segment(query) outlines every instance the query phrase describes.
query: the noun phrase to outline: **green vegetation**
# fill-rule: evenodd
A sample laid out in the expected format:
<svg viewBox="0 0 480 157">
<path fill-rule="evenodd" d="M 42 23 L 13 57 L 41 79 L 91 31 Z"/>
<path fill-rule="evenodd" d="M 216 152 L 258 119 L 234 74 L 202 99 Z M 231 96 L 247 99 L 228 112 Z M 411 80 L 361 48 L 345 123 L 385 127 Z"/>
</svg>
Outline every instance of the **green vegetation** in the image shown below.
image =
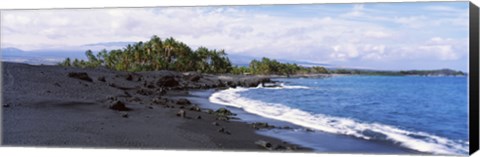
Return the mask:
<svg viewBox="0 0 480 157">
<path fill-rule="evenodd" d="M 461 71 L 456 71 L 449 69 L 441 69 L 439 70 L 418 70 L 402 71 L 398 72 L 401 73 L 403 75 L 435 75 L 433 76 L 442 75 L 452 76 L 461 75 L 467 75 Z"/>
<path fill-rule="evenodd" d="M 157 36 L 153 36 L 148 42 L 139 42 L 132 45 L 128 44 L 125 48 L 110 51 L 102 50 L 95 55 L 90 49 L 85 52 L 87 60 L 80 60 L 67 58 L 58 65 L 86 68 L 95 68 L 101 66 L 116 70 L 133 72 L 146 71 L 171 70 L 184 72 L 187 71 L 194 71 L 202 73 L 210 73 L 217 74 L 222 73 L 243 74 L 266 75 L 285 75 L 287 76 L 299 74 L 340 74 L 363 75 L 386 75 L 393 76 L 412 75 L 433 76 L 448 75 L 446 76 L 457 75 L 466 75 L 465 73 L 448 69 L 432 70 L 389 71 L 349 69 L 341 69 L 327 70 L 326 68 L 317 66 L 311 67 L 305 67 L 295 64 L 285 63 L 281 63 L 274 59 L 264 58 L 260 60 L 252 60 L 248 67 L 233 66 L 224 50 L 209 49 L 204 47 L 200 47 L 194 51 L 188 46 L 182 42 L 176 40 L 172 37 L 162 40 Z"/>
<path fill-rule="evenodd" d="M 341 74 L 358 75 L 373 75 L 390 76 L 397 76 L 404 75 L 396 71 L 386 71 L 370 70 L 352 69 L 337 69 L 335 70 L 331 70 L 332 73 L 337 74 Z"/>
<path fill-rule="evenodd" d="M 210 50 L 204 47 L 200 47 L 194 51 L 185 44 L 170 37 L 162 41 L 158 36 L 153 36 L 148 42 L 139 42 L 132 45 L 128 45 L 122 49 L 112 50 L 108 52 L 104 49 L 95 55 L 90 49 L 85 52 L 87 60 L 80 60 L 67 58 L 58 65 L 67 66 L 71 66 L 85 68 L 93 68 L 103 66 L 114 70 L 135 72 L 142 71 L 172 70 L 177 71 L 196 71 L 202 73 L 222 73 L 245 74 L 262 74 L 267 75 L 271 74 L 282 75 L 286 75 L 312 73 L 328 73 L 328 70 L 323 67 L 318 67 L 306 68 L 295 64 L 283 63 L 263 57 L 261 61 L 252 60 L 249 67 L 233 67 L 224 50 Z"/>
<path fill-rule="evenodd" d="M 408 75 L 427 76 L 458 76 L 465 75 L 467 74 L 461 71 L 457 71 L 449 69 L 431 70 L 418 70 L 398 71 L 388 71 L 370 70 L 350 69 L 337 69 L 335 70 L 330 70 L 331 73 L 338 74 L 362 75 L 371 75 L 392 76 L 404 76 Z"/>
<path fill-rule="evenodd" d="M 86 68 L 93 68 L 101 66 L 121 71 L 129 71 L 133 72 L 144 71 L 170 70 L 179 71 L 195 71 L 203 73 L 229 73 L 232 69 L 231 63 L 224 50 L 210 50 L 204 47 L 200 47 L 194 51 L 189 47 L 187 45 L 172 38 L 168 38 L 162 41 L 159 37 L 153 36 L 148 42 L 139 42 L 121 49 L 113 50 L 109 51 L 103 50 L 94 55 L 91 50 L 86 51 L 87 61 L 75 59 L 72 62 L 69 57 L 58 65 Z"/>
<path fill-rule="evenodd" d="M 310 68 L 300 66 L 296 64 L 285 63 L 281 63 L 273 59 L 273 60 L 263 57 L 260 61 L 254 60 L 250 61 L 249 67 L 234 67 L 232 73 L 235 74 L 243 74 L 247 73 L 251 74 L 272 75 L 270 74 L 279 75 L 286 75 L 288 76 L 296 74 L 322 73 L 325 74 L 329 73 L 327 69 L 323 67 L 308 67 Z"/>
</svg>

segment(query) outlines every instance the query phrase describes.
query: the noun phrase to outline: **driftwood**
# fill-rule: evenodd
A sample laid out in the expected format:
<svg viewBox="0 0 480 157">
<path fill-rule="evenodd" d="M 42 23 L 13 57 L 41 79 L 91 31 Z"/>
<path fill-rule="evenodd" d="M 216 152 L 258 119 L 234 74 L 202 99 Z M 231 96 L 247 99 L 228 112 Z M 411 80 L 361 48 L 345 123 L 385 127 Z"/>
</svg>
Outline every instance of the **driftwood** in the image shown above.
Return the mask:
<svg viewBox="0 0 480 157">
<path fill-rule="evenodd" d="M 176 116 L 184 118 L 186 117 L 186 112 L 183 110 L 181 110 L 177 112 Z"/>
<path fill-rule="evenodd" d="M 140 88 L 138 86 L 134 87 L 125 87 L 119 86 L 113 83 L 109 83 L 108 85 L 115 88 L 123 90 L 128 90 Z"/>
<path fill-rule="evenodd" d="M 268 150 L 271 150 L 272 148 L 272 144 L 266 141 L 262 140 L 259 140 L 255 142 L 255 144 L 264 148 Z"/>
<path fill-rule="evenodd" d="M 223 127 L 219 129 L 218 132 L 223 133 L 228 135 L 232 134 L 224 128 Z"/>
</svg>

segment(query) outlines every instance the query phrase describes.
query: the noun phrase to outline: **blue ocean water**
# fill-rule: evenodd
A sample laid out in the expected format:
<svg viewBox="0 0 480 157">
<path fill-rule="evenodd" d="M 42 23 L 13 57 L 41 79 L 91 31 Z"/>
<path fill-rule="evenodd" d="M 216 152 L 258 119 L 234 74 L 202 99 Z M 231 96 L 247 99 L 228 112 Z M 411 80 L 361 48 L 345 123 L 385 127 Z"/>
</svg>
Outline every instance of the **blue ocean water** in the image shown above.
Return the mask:
<svg viewBox="0 0 480 157">
<path fill-rule="evenodd" d="M 212 102 L 241 108 L 248 112 L 269 118 L 290 122 L 302 126 L 329 133 L 349 135 L 367 140 L 376 140 L 389 141 L 414 150 L 437 154 L 466 154 L 468 150 L 468 104 L 467 77 L 432 77 L 410 76 L 337 76 L 325 78 L 311 78 L 277 79 L 277 81 L 284 82 L 282 87 L 272 88 L 233 88 L 215 93 L 209 98 Z"/>
</svg>

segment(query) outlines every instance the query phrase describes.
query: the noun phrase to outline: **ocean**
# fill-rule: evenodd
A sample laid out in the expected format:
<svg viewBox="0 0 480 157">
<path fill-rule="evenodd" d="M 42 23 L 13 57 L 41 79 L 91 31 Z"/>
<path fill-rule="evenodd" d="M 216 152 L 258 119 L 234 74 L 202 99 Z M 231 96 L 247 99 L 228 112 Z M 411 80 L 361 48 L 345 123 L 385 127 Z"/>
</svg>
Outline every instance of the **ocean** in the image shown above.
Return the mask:
<svg viewBox="0 0 480 157">
<path fill-rule="evenodd" d="M 232 88 L 215 92 L 208 98 L 212 103 L 234 107 L 249 113 L 263 117 L 293 124 L 314 130 L 320 133 L 347 136 L 361 140 L 372 141 L 379 143 L 388 143 L 420 152 L 435 154 L 468 154 L 468 77 L 433 77 L 411 76 L 335 76 L 323 78 L 297 78 L 273 79 L 282 82 L 281 87 L 267 88 L 260 87 L 254 88 Z M 315 141 L 310 141 L 311 146 L 315 147 Z"/>
</svg>

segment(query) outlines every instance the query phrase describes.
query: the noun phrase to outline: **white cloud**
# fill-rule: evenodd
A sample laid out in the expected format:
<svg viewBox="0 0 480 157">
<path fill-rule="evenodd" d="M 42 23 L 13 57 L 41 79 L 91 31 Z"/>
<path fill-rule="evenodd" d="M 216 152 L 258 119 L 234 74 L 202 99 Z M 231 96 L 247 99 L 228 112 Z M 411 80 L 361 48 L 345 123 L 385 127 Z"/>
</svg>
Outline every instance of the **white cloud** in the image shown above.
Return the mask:
<svg viewBox="0 0 480 157">
<path fill-rule="evenodd" d="M 436 53 L 437 58 L 441 60 L 455 60 L 459 58 L 459 57 L 453 50 L 453 49 L 451 45 L 434 45 L 430 46 L 422 46 L 418 48 L 424 52 L 431 53 Z"/>
<path fill-rule="evenodd" d="M 320 62 L 342 62 L 355 60 L 368 61 L 410 59 L 414 57 L 425 58 L 432 57 L 441 60 L 453 60 L 462 58 L 461 53 L 467 52 L 463 48 L 465 40 L 452 37 L 449 35 L 458 28 L 452 27 L 453 24 L 465 24 L 465 15 L 461 11 L 457 17 L 442 19 L 434 18 L 424 15 L 411 16 L 400 13 L 390 16 L 396 11 L 388 10 L 389 16 L 383 15 L 381 10 L 372 11 L 367 5 L 353 5 L 351 9 L 337 15 L 313 16 L 281 16 L 267 12 L 258 12 L 237 7 L 210 8 L 192 7 L 166 8 L 141 8 L 54 10 L 2 11 L 2 47 L 15 47 L 27 50 L 36 49 L 71 47 L 87 44 L 102 42 L 131 41 L 145 41 L 153 35 L 157 35 L 163 38 L 171 36 L 194 47 L 203 46 L 220 49 L 224 49 L 229 53 L 240 53 L 244 55 L 275 57 Z M 467 29 L 466 25 L 459 29 Z M 441 33 L 437 27 L 441 27 Z"/>
<path fill-rule="evenodd" d="M 428 26 L 428 24 L 424 22 L 427 20 L 427 17 L 423 16 L 409 16 L 407 17 L 397 17 L 395 18 L 395 22 L 401 24 L 408 26 L 408 27 L 417 28 Z"/>
<path fill-rule="evenodd" d="M 464 11 L 464 10 L 452 7 L 447 6 L 433 5 L 432 6 L 428 6 L 424 8 L 425 10 L 432 11 L 447 12 L 460 12 Z"/>
<path fill-rule="evenodd" d="M 365 14 L 364 11 L 364 5 L 362 4 L 355 4 L 353 7 L 352 11 L 345 14 L 344 15 L 344 16 L 348 16 L 355 17 L 361 16 Z"/>
<path fill-rule="evenodd" d="M 367 31 L 363 34 L 367 37 L 378 38 L 383 38 L 390 37 L 390 34 L 386 32 L 378 31 Z"/>
<path fill-rule="evenodd" d="M 337 45 L 333 46 L 333 51 L 330 55 L 333 59 L 337 59 L 341 61 L 344 61 L 350 58 L 355 58 L 359 56 L 360 54 L 360 53 L 356 45 L 352 44 L 345 44 L 341 45 Z"/>
</svg>

